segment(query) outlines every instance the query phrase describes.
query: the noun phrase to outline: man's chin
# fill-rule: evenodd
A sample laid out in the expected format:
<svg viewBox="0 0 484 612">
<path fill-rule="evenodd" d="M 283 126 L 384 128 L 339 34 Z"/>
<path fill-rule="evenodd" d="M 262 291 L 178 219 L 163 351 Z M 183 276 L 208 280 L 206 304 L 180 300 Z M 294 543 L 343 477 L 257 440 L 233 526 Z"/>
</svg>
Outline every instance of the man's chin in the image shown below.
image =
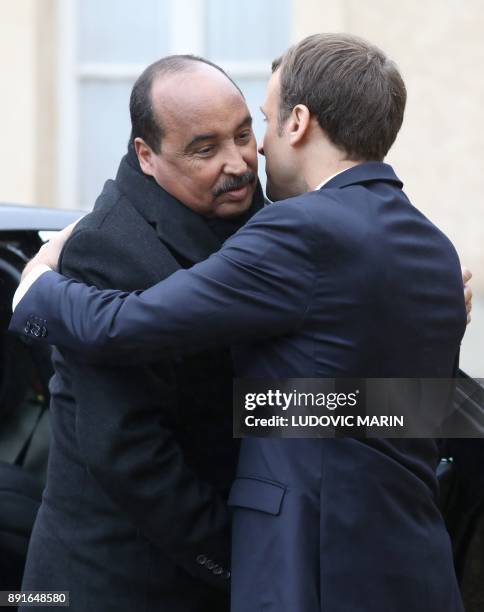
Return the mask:
<svg viewBox="0 0 484 612">
<path fill-rule="evenodd" d="M 255 187 L 249 189 L 247 194 L 242 200 L 235 200 L 227 196 L 226 197 L 222 197 L 213 214 L 217 217 L 226 218 L 239 216 L 246 212 L 250 208 L 254 195 Z"/>
<path fill-rule="evenodd" d="M 248 210 L 251 204 L 252 198 L 251 198 L 246 201 L 240 202 L 226 202 L 220 203 L 217 207 L 215 211 L 214 216 L 221 218 L 227 218 L 240 216 Z"/>
</svg>

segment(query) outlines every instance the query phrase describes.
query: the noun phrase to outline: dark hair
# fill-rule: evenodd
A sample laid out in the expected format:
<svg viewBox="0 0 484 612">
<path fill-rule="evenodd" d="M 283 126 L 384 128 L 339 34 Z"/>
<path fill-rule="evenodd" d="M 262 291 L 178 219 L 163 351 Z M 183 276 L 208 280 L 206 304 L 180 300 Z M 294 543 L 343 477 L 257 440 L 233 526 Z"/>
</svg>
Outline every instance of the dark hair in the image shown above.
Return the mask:
<svg viewBox="0 0 484 612">
<path fill-rule="evenodd" d="M 279 120 L 280 128 L 297 104 L 305 104 L 333 144 L 343 150 L 351 160 L 382 160 L 392 145 L 402 124 L 406 100 L 406 88 L 396 65 L 378 48 L 358 37 L 345 34 L 316 34 L 306 38 L 289 49 L 284 55 L 273 62 L 272 67 L 273 72 L 280 68 L 280 83 Z"/>
<path fill-rule="evenodd" d="M 154 79 L 162 75 L 186 71 L 192 69 L 194 63 L 201 63 L 209 65 L 216 69 L 226 76 L 243 96 L 239 87 L 227 74 L 221 67 L 199 56 L 187 54 L 188 55 L 175 55 L 167 56 L 153 63 L 145 69 L 136 81 L 131 92 L 130 101 L 131 131 L 130 144 L 134 144 L 134 138 L 141 137 L 155 153 L 159 153 L 161 148 L 161 142 L 164 132 L 160 117 L 156 117 L 153 107 L 151 93 Z"/>
</svg>

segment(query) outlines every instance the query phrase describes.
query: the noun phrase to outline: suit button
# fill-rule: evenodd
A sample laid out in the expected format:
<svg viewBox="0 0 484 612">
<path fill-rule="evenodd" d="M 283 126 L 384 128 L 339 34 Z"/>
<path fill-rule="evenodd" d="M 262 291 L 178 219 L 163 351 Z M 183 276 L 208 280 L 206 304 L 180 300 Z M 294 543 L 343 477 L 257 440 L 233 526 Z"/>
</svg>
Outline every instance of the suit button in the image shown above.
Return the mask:
<svg viewBox="0 0 484 612">
<path fill-rule="evenodd" d="M 217 565 L 214 561 L 210 560 L 208 560 L 206 564 L 207 569 L 209 570 L 213 570 Z"/>
<path fill-rule="evenodd" d="M 207 563 L 208 559 L 206 555 L 201 554 L 199 555 L 198 555 L 196 559 L 197 563 L 203 566 L 204 565 Z"/>
<path fill-rule="evenodd" d="M 224 579 L 229 580 L 231 577 L 231 572 L 228 570 L 224 572 L 223 577 Z"/>
<path fill-rule="evenodd" d="M 31 333 L 30 332 L 31 324 L 30 326 L 30 321 L 27 321 L 24 328 L 24 332 L 27 334 Z"/>
<path fill-rule="evenodd" d="M 214 575 L 221 575 L 223 572 L 223 568 L 220 566 L 218 565 L 214 567 L 212 571 Z"/>
<path fill-rule="evenodd" d="M 44 326 L 42 326 L 41 331 L 41 335 L 44 339 L 47 335 L 47 328 Z"/>
<path fill-rule="evenodd" d="M 32 333 L 35 337 L 39 337 L 41 333 L 41 330 L 39 325 L 38 324 L 34 324 L 32 331 Z"/>
</svg>

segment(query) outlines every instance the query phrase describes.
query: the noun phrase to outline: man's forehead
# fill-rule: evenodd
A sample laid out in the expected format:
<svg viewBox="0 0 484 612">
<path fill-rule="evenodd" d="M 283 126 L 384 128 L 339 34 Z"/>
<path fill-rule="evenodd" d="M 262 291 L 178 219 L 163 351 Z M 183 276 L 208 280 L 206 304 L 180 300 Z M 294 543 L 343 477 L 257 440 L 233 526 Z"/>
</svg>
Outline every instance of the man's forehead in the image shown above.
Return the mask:
<svg viewBox="0 0 484 612">
<path fill-rule="evenodd" d="M 222 105 L 227 101 L 236 100 L 245 104 L 243 97 L 235 85 L 221 72 L 213 67 L 204 65 L 202 69 L 198 67 L 171 74 L 159 76 L 154 80 L 151 93 L 153 105 L 161 110 L 174 112 L 191 107 L 201 111 Z"/>
<path fill-rule="evenodd" d="M 153 84 L 152 101 L 155 111 L 167 129 L 192 133 L 217 129 L 221 126 L 230 127 L 235 127 L 250 115 L 246 102 L 235 86 L 220 72 L 221 79 L 215 78 L 204 78 L 199 74 L 179 73 Z"/>
<path fill-rule="evenodd" d="M 279 91 L 280 87 L 280 69 L 277 69 L 271 76 L 267 86 L 267 97 L 273 97 L 277 95 Z"/>
<path fill-rule="evenodd" d="M 271 109 L 273 107 L 278 105 L 280 85 L 279 69 L 272 74 L 267 84 L 263 102 L 260 107 L 261 111 L 266 115 Z"/>
</svg>

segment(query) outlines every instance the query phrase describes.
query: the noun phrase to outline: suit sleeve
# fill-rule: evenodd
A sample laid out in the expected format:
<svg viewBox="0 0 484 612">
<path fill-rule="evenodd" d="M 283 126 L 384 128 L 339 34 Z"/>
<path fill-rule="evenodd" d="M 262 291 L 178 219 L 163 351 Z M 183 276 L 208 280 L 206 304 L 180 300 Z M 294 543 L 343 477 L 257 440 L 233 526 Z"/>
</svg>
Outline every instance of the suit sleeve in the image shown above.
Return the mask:
<svg viewBox="0 0 484 612">
<path fill-rule="evenodd" d="M 230 539 L 228 511 L 224 502 L 209 484 L 197 478 L 187 465 L 173 432 L 173 419 L 176 415 L 178 400 L 173 371 L 168 361 L 154 367 L 131 365 L 123 367 L 102 366 L 79 362 L 66 354 L 76 402 L 76 434 L 80 451 L 90 472 L 106 493 L 132 521 L 139 531 L 189 573 L 219 588 L 228 587 L 227 573 L 230 563 Z M 115 268 L 123 263 L 124 252 L 99 231 L 84 231 L 75 235 L 68 243 L 62 257 L 62 271 L 69 276 L 101 287 L 117 284 Z M 203 554 L 219 569 L 215 572 L 196 561 Z M 100 241 L 102 245 L 102 266 L 100 262 Z"/>
<path fill-rule="evenodd" d="M 241 230 L 225 243 L 220 251 L 188 270 L 180 270 L 148 290 L 129 293 L 117 291 L 103 291 L 69 280 L 54 272 L 44 274 L 34 283 L 15 310 L 11 325 L 13 331 L 22 331 L 31 317 L 43 321 L 47 330 L 46 341 L 94 358 L 100 358 L 106 355 L 131 356 L 135 350 L 140 360 L 157 354 L 174 355 L 222 345 L 228 345 L 295 331 L 302 323 L 310 305 L 318 268 L 318 250 L 311 223 L 301 205 L 287 202 L 269 206 L 261 211 Z"/>
</svg>

